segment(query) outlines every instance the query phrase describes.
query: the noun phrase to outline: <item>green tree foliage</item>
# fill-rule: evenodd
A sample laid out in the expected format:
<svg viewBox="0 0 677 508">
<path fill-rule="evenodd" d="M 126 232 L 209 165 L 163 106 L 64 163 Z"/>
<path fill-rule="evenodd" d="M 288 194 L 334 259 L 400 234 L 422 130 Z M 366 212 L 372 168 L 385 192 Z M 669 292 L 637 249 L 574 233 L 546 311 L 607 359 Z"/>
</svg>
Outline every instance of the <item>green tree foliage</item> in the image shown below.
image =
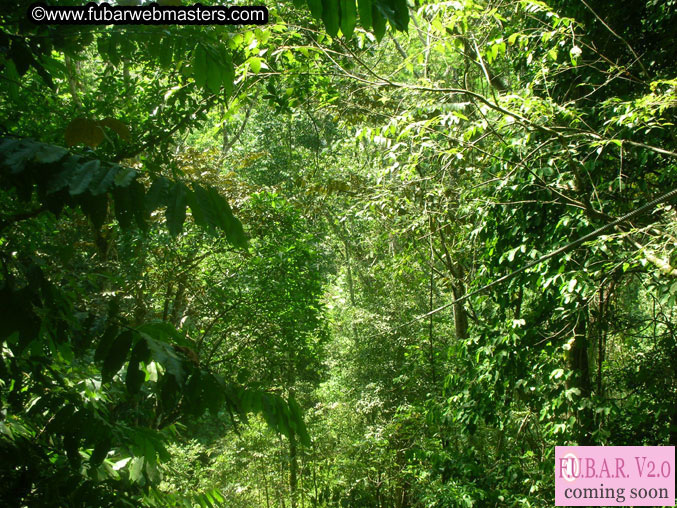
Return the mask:
<svg viewBox="0 0 677 508">
<path fill-rule="evenodd" d="M 613 221 L 676 188 L 674 2 L 646 2 L 315 0 L 270 4 L 270 24 L 262 26 L 33 26 L 23 16 L 29 2 L 17 1 L 0 15 L 0 202 L 0 350 L 0 501 L 9 506 L 174 506 L 357 507 L 552 506 L 554 445 L 677 445 L 676 238 L 674 200 L 666 200 L 611 228 Z"/>
</svg>

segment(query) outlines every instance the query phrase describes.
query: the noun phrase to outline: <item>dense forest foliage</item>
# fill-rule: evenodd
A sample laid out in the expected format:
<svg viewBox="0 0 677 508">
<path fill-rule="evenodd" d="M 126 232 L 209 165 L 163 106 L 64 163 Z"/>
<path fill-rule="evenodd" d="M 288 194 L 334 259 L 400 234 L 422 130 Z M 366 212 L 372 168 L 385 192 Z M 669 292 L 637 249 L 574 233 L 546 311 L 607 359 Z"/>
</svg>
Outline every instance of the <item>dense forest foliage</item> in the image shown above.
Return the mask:
<svg viewBox="0 0 677 508">
<path fill-rule="evenodd" d="M 673 0 L 320 0 L 269 2 L 266 25 L 35 25 L 25 17 L 30 1 L 4 0 L 0 19 L 0 505 L 11 507 L 171 506 L 297 508 L 552 507 L 555 445 L 677 445 L 677 129 L 677 1 Z M 75 0 L 53 1 L 51 5 L 85 5 Z"/>
</svg>

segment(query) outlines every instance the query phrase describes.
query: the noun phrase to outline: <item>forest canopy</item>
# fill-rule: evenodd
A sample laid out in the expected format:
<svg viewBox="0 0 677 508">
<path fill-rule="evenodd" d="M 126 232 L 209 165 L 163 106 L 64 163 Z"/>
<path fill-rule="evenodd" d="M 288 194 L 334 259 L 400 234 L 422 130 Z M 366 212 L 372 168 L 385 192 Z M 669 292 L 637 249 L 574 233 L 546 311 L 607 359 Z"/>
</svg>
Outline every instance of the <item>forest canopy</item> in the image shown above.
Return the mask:
<svg viewBox="0 0 677 508">
<path fill-rule="evenodd" d="M 456 508 L 553 506 L 555 445 L 677 445 L 677 61 L 677 1 L 559 0 L 298 0 L 268 3 L 266 24 L 35 24 L 26 16 L 33 1 L 5 0 L 0 20 L 0 504 L 8 507 L 96 506 Z M 111 6 L 148 7 L 146 0 L 116 0 Z M 47 7 L 85 6 L 76 0 L 49 0 Z M 214 1 L 206 6 L 253 7 L 255 3 Z M 164 0 L 158 8 L 188 6 L 188 1 Z"/>
</svg>

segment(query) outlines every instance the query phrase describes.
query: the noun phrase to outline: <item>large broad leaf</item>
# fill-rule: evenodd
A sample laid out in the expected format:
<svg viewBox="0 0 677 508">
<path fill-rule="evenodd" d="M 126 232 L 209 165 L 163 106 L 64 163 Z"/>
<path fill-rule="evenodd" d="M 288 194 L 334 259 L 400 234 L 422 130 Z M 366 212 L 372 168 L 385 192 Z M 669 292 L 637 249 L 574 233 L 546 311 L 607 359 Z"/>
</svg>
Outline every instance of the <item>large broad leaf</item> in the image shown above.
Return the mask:
<svg viewBox="0 0 677 508">
<path fill-rule="evenodd" d="M 147 212 L 153 211 L 161 206 L 165 206 L 167 204 L 169 197 L 169 190 L 171 186 L 171 182 L 165 177 L 161 177 L 154 180 L 145 198 L 145 207 Z"/>
<path fill-rule="evenodd" d="M 374 35 L 380 42 L 385 34 L 386 28 L 386 20 L 377 5 L 373 5 L 372 10 L 372 21 Z"/>
<path fill-rule="evenodd" d="M 148 335 L 157 341 L 169 344 L 176 344 L 189 347 L 194 347 L 194 345 L 191 341 L 187 339 L 185 334 L 177 330 L 174 326 L 167 322 L 163 321 L 150 321 L 140 325 L 137 329 L 137 331 Z"/>
<path fill-rule="evenodd" d="M 62 147 L 51 145 L 46 144 L 42 144 L 35 153 L 34 158 L 35 162 L 42 164 L 52 164 L 60 160 L 68 155 L 68 151 Z"/>
<path fill-rule="evenodd" d="M 133 483 L 137 483 L 141 481 L 143 477 L 144 463 L 144 457 L 134 457 L 131 462 L 129 469 L 129 480 Z"/>
<path fill-rule="evenodd" d="M 245 248 L 247 245 L 247 239 L 240 221 L 233 215 L 232 210 L 225 198 L 218 193 L 214 188 L 205 188 L 198 185 L 193 186 L 195 196 L 192 198 L 196 208 L 200 207 L 200 219 L 214 227 L 223 230 L 226 234 L 227 240 L 237 247 Z"/>
<path fill-rule="evenodd" d="M 90 457 L 90 464 L 95 467 L 101 464 L 107 455 L 111 448 L 112 442 L 110 431 L 109 433 L 107 429 L 100 429 L 99 434 L 100 436 L 96 443 L 92 453 Z"/>
<path fill-rule="evenodd" d="M 115 215 L 120 225 L 124 229 L 128 229 L 131 227 L 134 216 L 134 207 L 142 205 L 139 203 L 134 203 L 130 191 L 129 187 L 116 187 L 113 191 L 113 196 L 115 204 Z"/>
<path fill-rule="evenodd" d="M 394 11 L 394 15 L 389 16 L 389 20 L 392 26 L 397 30 L 402 31 L 406 31 L 408 27 L 409 19 L 409 13 L 408 9 L 407 0 L 393 0 L 390 2 Z"/>
<path fill-rule="evenodd" d="M 69 184 L 69 191 L 71 195 L 79 195 L 89 188 L 91 181 L 98 175 L 101 164 L 99 160 L 92 160 L 82 164 L 76 168 L 71 177 Z"/>
<path fill-rule="evenodd" d="M 65 137 L 66 145 L 70 147 L 80 144 L 84 144 L 94 148 L 98 146 L 104 139 L 104 133 L 97 121 L 84 118 L 77 118 L 70 122 L 65 131 Z"/>
<path fill-rule="evenodd" d="M 323 0 L 323 4 L 322 19 L 328 34 L 333 37 L 337 35 L 339 28 L 339 7 L 338 0 Z"/>
<path fill-rule="evenodd" d="M 108 128 L 115 132 L 119 137 L 127 141 L 131 139 L 130 131 L 127 125 L 121 121 L 113 118 L 105 118 L 99 122 L 100 125 Z"/>
<path fill-rule="evenodd" d="M 102 373 L 102 379 L 104 382 L 108 382 L 112 380 L 114 375 L 120 370 L 126 360 L 134 338 L 134 333 L 130 330 L 126 330 L 117 337 L 111 345 L 103 364 Z"/>
<path fill-rule="evenodd" d="M 100 340 L 94 355 L 94 360 L 97 362 L 101 362 L 107 357 L 111 347 L 114 341 L 118 335 L 118 327 L 114 325 L 109 325 Z"/>
<path fill-rule="evenodd" d="M 140 367 L 140 363 L 146 362 L 150 359 L 151 353 L 146 340 L 143 336 L 138 340 L 133 349 L 131 354 L 126 377 L 126 385 L 129 393 L 133 394 L 138 393 L 145 378 L 145 372 Z"/>
<path fill-rule="evenodd" d="M 232 210 L 225 199 L 222 198 L 224 209 L 224 216 L 226 223 L 225 231 L 227 240 L 237 247 L 242 248 L 247 248 L 247 239 L 241 222 L 233 215 Z"/>
<path fill-rule="evenodd" d="M 220 61 L 217 61 L 211 54 L 207 54 L 207 63 L 208 67 L 207 76 L 207 88 L 215 94 L 219 92 L 224 81 L 224 70 Z"/>
<path fill-rule="evenodd" d="M 226 54 L 223 59 L 222 63 L 223 67 L 222 69 L 223 73 L 223 82 L 224 88 L 227 94 L 231 95 L 233 91 L 233 85 L 235 78 L 235 71 L 230 54 Z"/>
<path fill-rule="evenodd" d="M 207 81 L 208 73 L 207 53 L 204 47 L 199 43 L 195 48 L 193 52 L 192 66 L 193 70 L 193 77 L 197 86 L 201 88 L 204 87 Z"/>
<path fill-rule="evenodd" d="M 232 210 L 224 197 L 219 194 L 215 189 L 209 187 L 208 192 L 209 198 L 209 204 L 216 217 L 216 223 L 221 229 L 225 231 L 227 240 L 237 247 L 245 248 L 247 244 L 247 240 L 242 225 L 238 219 L 234 217 Z"/>
<path fill-rule="evenodd" d="M 125 187 L 131 183 L 134 179 L 138 173 L 134 169 L 120 166 L 119 169 L 114 178 L 114 182 L 116 186 L 121 187 Z"/>
<path fill-rule="evenodd" d="M 40 320 L 35 314 L 33 307 L 34 295 L 28 286 L 17 291 L 12 291 L 6 287 L 0 290 L 0 306 L 3 310 L 3 317 L 0 321 L 0 341 L 4 340 L 10 336 L 15 332 L 19 333 L 18 342 L 14 348 L 15 355 L 20 353 L 30 342 L 36 338 L 40 329 Z"/>
<path fill-rule="evenodd" d="M 145 206 L 143 205 L 145 197 L 145 189 L 142 183 L 135 179 L 129 184 L 129 193 L 132 203 L 132 212 L 136 223 L 140 229 L 144 231 L 148 229 L 148 225 L 147 221 L 149 217 L 149 213 L 147 211 Z"/>
<path fill-rule="evenodd" d="M 358 9 L 360 20 L 361 26 L 368 30 L 372 27 L 372 0 L 358 0 Z"/>
<path fill-rule="evenodd" d="M 312 15 L 319 21 L 322 17 L 323 8 L 322 4 L 322 0 L 307 0 L 307 3 Z"/>
<path fill-rule="evenodd" d="M 290 395 L 288 401 L 289 408 L 291 416 L 291 426 L 299 437 L 302 444 L 306 446 L 310 446 L 310 437 L 307 431 L 303 417 L 302 410 L 293 395 Z"/>
<path fill-rule="evenodd" d="M 159 398 L 161 405 L 165 412 L 170 412 L 174 411 L 179 398 L 179 391 L 180 387 L 174 375 L 164 375 L 159 382 L 160 392 L 160 396 Z"/>
<path fill-rule="evenodd" d="M 151 352 L 152 359 L 162 365 L 167 372 L 174 379 L 173 383 L 164 382 L 163 385 L 168 384 L 170 391 L 175 390 L 184 383 L 185 373 L 183 362 L 176 353 L 171 345 L 165 343 L 154 339 L 148 334 L 146 338 L 148 346 Z M 164 376 L 166 379 L 168 376 Z"/>
<path fill-rule="evenodd" d="M 93 175 L 89 188 L 92 195 L 96 196 L 107 192 L 112 186 L 116 175 L 120 168 L 116 165 L 110 164 L 102 164 L 97 173 Z"/>
<path fill-rule="evenodd" d="M 222 409 L 226 398 L 225 388 L 225 384 L 222 379 L 211 374 L 204 374 L 202 379 L 203 381 L 203 394 L 207 407 L 212 414 L 215 415 Z"/>
<path fill-rule="evenodd" d="M 346 39 L 351 38 L 354 30 L 357 19 L 357 12 L 355 0 L 340 0 L 341 18 L 340 22 L 341 30 Z"/>
<path fill-rule="evenodd" d="M 176 236 L 182 232 L 184 222 L 186 217 L 187 189 L 183 183 L 177 182 L 170 188 L 166 212 L 167 227 L 171 235 Z"/>
<path fill-rule="evenodd" d="M 39 148 L 38 144 L 29 140 L 24 140 L 6 139 L 0 148 L 3 158 L 3 165 L 7 166 L 14 175 L 23 171 L 24 171 L 27 162 L 32 159 Z"/>
<path fill-rule="evenodd" d="M 184 400 L 186 412 L 192 415 L 199 416 L 204 411 L 203 398 L 203 385 L 204 377 L 199 369 L 194 369 L 184 388 Z"/>
<path fill-rule="evenodd" d="M 212 227 L 214 226 L 213 222 L 207 219 L 205 207 L 203 207 L 203 201 L 196 191 L 192 191 L 187 193 L 187 203 L 191 210 L 191 214 L 195 223 L 199 226 L 205 228 Z"/>
<path fill-rule="evenodd" d="M 101 196 L 94 196 L 88 193 L 82 193 L 78 199 L 78 203 L 87 217 L 89 217 L 96 229 L 98 230 L 102 227 L 106 220 L 108 212 L 108 199 L 107 195 Z"/>
</svg>

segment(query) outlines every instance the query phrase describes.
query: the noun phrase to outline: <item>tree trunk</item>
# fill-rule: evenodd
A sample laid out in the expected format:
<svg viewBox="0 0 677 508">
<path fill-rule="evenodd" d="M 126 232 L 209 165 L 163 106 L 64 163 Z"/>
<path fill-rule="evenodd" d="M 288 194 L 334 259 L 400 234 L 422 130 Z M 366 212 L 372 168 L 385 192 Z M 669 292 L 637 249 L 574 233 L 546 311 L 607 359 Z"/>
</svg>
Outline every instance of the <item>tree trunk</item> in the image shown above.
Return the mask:
<svg viewBox="0 0 677 508">
<path fill-rule="evenodd" d="M 298 469 L 297 450 L 296 438 L 294 432 L 290 430 L 289 441 L 289 476 L 290 496 L 291 508 L 297 508 L 298 500 L 298 477 L 297 473 Z"/>
<path fill-rule="evenodd" d="M 592 391 L 588 355 L 588 339 L 587 335 L 588 327 L 588 315 L 586 310 L 578 312 L 577 321 L 574 327 L 574 339 L 568 354 L 568 367 L 573 373 L 567 384 L 567 388 L 578 388 L 580 392 L 579 398 L 589 401 Z M 588 407 L 581 410 L 576 410 L 576 418 L 578 426 L 576 437 L 579 445 L 592 445 L 592 438 L 591 434 L 594 422 L 592 416 L 591 408 Z M 578 406 L 578 402 L 574 405 Z"/>
</svg>

